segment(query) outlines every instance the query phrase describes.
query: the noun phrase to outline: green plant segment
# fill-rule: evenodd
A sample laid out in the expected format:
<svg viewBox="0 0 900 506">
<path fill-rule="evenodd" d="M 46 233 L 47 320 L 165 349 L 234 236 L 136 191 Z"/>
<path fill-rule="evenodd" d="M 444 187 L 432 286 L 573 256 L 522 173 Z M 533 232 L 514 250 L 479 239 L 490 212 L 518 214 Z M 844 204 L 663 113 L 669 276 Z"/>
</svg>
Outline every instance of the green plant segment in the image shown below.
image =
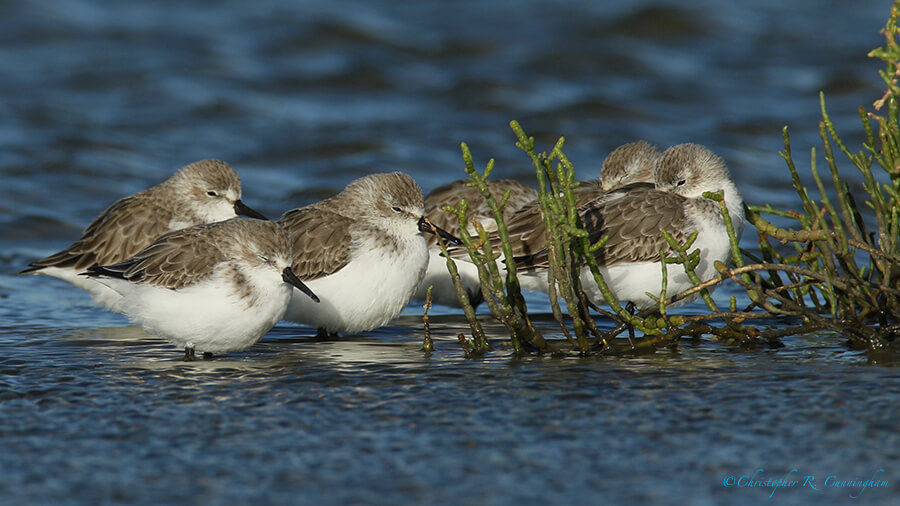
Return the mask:
<svg viewBox="0 0 900 506">
<path fill-rule="evenodd" d="M 492 210 L 498 231 L 493 237 L 501 243 L 496 246 L 477 220 L 469 221 L 466 214 L 468 203 L 463 200 L 444 209 L 457 215 L 461 225 L 470 223 L 477 233 L 475 238 L 462 227 L 461 237 L 471 261 L 478 267 L 483 294 L 492 315 L 508 329 L 514 352 L 562 353 L 574 351 L 583 355 L 594 353 L 629 353 L 670 343 L 685 335 L 712 334 L 729 341 L 749 342 L 765 336 L 753 329 L 743 327 L 737 322 L 746 316 L 737 313 L 733 306 L 729 312 L 720 312 L 707 291 L 716 283 L 703 283 L 694 271 L 699 261 L 700 250 L 692 248 L 696 235 L 682 245 L 668 235 L 669 250 L 660 252 L 665 265 L 679 265 L 695 283 L 695 288 L 684 293 L 667 296 L 665 282 L 659 293 L 650 295 L 660 302 L 657 310 L 634 314 L 616 300 L 601 273 L 597 255 L 607 242 L 606 236 L 592 243 L 582 223 L 573 191 L 578 187 L 574 167 L 563 151 L 564 139 L 560 138 L 549 153 L 536 153 L 533 138 L 529 137 L 518 123 L 513 121 L 511 127 L 518 140 L 517 145 L 532 161 L 539 189 L 539 203 L 547 241 L 549 294 L 552 311 L 565 339 L 563 343 L 549 342 L 531 324 L 516 275 L 518 268 L 502 212 L 507 195 L 498 200 L 491 194 L 486 181 L 493 167 L 492 159 L 482 174 L 475 170 L 467 146 L 462 144 L 463 156 L 471 186 L 478 188 Z M 666 315 L 666 305 L 698 293 L 713 313 L 704 316 L 704 322 L 719 318 L 725 325 L 712 326 L 696 319 Z M 607 311 L 593 305 L 583 290 L 581 273 L 585 266 L 611 309 Z M 480 354 L 486 349 L 479 345 L 481 331 L 467 298 L 461 300 L 473 331 L 473 341 L 465 345 L 468 357 Z M 640 331 L 645 338 L 625 344 L 612 339 L 629 328 Z M 732 245 L 737 245 L 737 240 L 720 193 L 707 196 L 721 203 Z M 449 271 L 457 284 L 457 294 L 465 295 L 456 275 L 456 266 L 449 253 L 444 249 Z M 595 320 L 597 314 L 614 322 L 612 330 L 603 331 Z M 504 262 L 501 270 L 497 260 Z"/>
<path fill-rule="evenodd" d="M 887 347 L 900 331 L 895 323 L 900 316 L 900 250 L 897 243 L 900 238 L 900 141 L 898 115 L 900 48 L 896 41 L 900 2 L 895 2 L 883 33 L 886 39 L 885 46 L 872 51 L 868 55 L 885 61 L 886 69 L 880 73 L 887 86 L 886 94 L 874 103 L 875 112 L 858 109 L 866 138 L 861 149 L 853 153 L 842 140 L 827 112 L 824 95 L 820 94 L 822 120 L 818 126 L 828 175 L 823 177 L 815 147 L 810 154 L 810 169 L 816 187 L 813 193 L 802 185 L 792 154 L 788 130 L 784 129 L 784 157 L 801 205 L 801 211 L 774 210 L 769 206 L 749 208 L 748 221 L 757 227 L 762 259 L 754 259 L 770 264 L 752 274 L 756 286 L 769 286 L 762 294 L 780 314 L 800 316 L 805 322 L 841 332 L 855 345 L 875 350 Z M 840 174 L 839 162 L 844 167 L 852 166 L 861 174 L 865 200 L 861 206 Z M 796 228 L 777 227 L 765 219 L 767 214 L 796 222 Z M 772 239 L 788 244 L 789 248 L 777 248 Z M 889 182 L 879 182 L 878 171 L 886 175 Z M 884 116 L 876 113 L 885 108 Z"/>
<path fill-rule="evenodd" d="M 462 147 L 466 173 L 472 180 L 471 185 L 478 188 L 491 210 L 497 222 L 503 248 L 503 257 L 507 274 L 504 278 L 496 261 L 501 258 L 488 238 L 488 234 L 477 220 L 473 222 L 478 238 L 473 238 L 466 227 L 468 203 L 463 199 L 455 206 L 448 206 L 445 210 L 454 213 L 460 221 L 460 236 L 473 263 L 477 266 L 483 298 L 491 312 L 509 331 L 513 348 L 518 355 L 529 351 L 546 352 L 551 350 L 541 334 L 533 325 L 528 317 L 527 308 L 516 277 L 516 266 L 501 210 L 510 196 L 505 194 L 500 202 L 495 199 L 485 183 L 493 168 L 494 163 L 491 159 L 483 173 L 479 173 L 475 168 L 467 145 L 463 142 Z M 481 355 L 490 348 L 463 287 L 460 282 L 456 266 L 444 243 L 440 241 L 439 245 L 447 261 L 447 266 L 473 333 L 474 341 L 467 345 L 472 351 L 466 354 Z"/>
<path fill-rule="evenodd" d="M 900 330 L 900 241 L 900 87 L 900 45 L 897 41 L 900 0 L 896 1 L 884 31 L 886 43 L 868 55 L 886 62 L 880 74 L 888 89 L 869 112 L 859 109 L 866 140 L 855 153 L 845 145 L 827 112 L 824 95 L 820 95 L 822 119 L 818 127 L 823 148 L 810 152 L 810 170 L 815 186 L 811 191 L 802 184 L 785 126 L 783 156 L 799 200 L 796 209 L 776 209 L 767 205 L 745 207 L 747 222 L 754 227 L 758 236 L 759 252 L 741 251 L 721 192 L 703 195 L 719 203 L 731 246 L 733 268 L 717 263 L 718 277 L 704 281 L 694 273 L 700 251 L 692 248 L 693 238 L 681 244 L 665 233 L 669 248 L 659 254 L 664 264 L 683 269 L 696 287 L 677 295 L 666 292 L 666 268 L 659 292 L 650 295 L 660 304 L 635 315 L 615 300 L 600 271 L 596 256 L 607 238 L 592 243 L 581 221 L 573 190 L 578 186 L 574 167 L 563 152 L 564 141 L 561 137 L 548 153 L 537 153 L 534 142 L 516 121 L 510 123 L 519 148 L 528 156 L 535 170 L 547 247 L 551 309 L 565 340 L 546 340 L 530 321 L 516 275 L 518 268 L 502 213 L 508 195 L 492 196 L 485 182 L 493 169 L 493 159 L 482 173 L 475 170 L 467 145 L 462 145 L 466 173 L 488 203 L 497 224 L 496 245 L 477 221 L 473 220 L 474 236 L 467 231 L 467 202 L 445 208 L 458 216 L 468 257 L 478 268 L 483 295 L 491 314 L 508 329 L 514 353 L 630 353 L 676 343 L 680 337 L 706 335 L 727 343 L 779 345 L 780 337 L 825 329 L 841 333 L 855 346 L 876 350 L 888 347 Z M 718 308 L 708 290 L 729 279 L 745 289 L 751 305 L 739 311 L 733 297 L 727 309 Z M 472 328 L 473 341 L 463 340 L 468 356 L 476 356 L 491 349 L 456 276 L 458 294 Z M 701 297 L 710 313 L 696 316 L 668 315 L 666 306 L 685 297 Z M 592 305 L 581 286 L 585 267 L 610 308 L 608 312 Z M 853 166 L 861 175 L 863 192 L 854 195 L 841 173 Z M 778 330 L 760 329 L 747 323 L 760 318 L 781 318 Z M 636 340 L 612 339 L 630 327 L 644 335 Z M 450 275 L 455 275 L 455 264 L 444 248 Z M 824 153 L 824 170 L 818 158 Z"/>
</svg>

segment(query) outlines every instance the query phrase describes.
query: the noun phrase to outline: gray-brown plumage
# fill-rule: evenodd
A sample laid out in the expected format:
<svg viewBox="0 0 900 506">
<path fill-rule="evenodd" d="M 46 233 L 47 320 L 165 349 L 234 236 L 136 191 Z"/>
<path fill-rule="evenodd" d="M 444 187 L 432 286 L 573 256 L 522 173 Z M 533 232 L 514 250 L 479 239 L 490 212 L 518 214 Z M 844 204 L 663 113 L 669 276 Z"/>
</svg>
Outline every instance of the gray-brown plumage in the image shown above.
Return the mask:
<svg viewBox="0 0 900 506">
<path fill-rule="evenodd" d="M 311 205 L 285 212 L 279 222 L 288 232 L 294 251 L 294 271 L 321 299 L 321 304 L 312 304 L 304 297 L 293 296 L 284 319 L 320 328 L 320 333 L 361 332 L 383 325 L 396 316 L 407 304 L 428 263 L 428 250 L 422 232 L 430 229 L 424 216 L 424 204 L 421 190 L 414 180 L 406 174 L 397 172 L 388 174 L 374 174 L 353 181 L 338 195 Z"/>
<path fill-rule="evenodd" d="M 592 242 L 608 236 L 608 242 L 596 252 L 596 259 L 615 295 L 643 306 L 654 303 L 645 295 L 647 291 L 657 293 L 661 283 L 660 253 L 670 249 L 661 232 L 666 229 L 677 241 L 684 243 L 694 231 L 700 234 L 693 247 L 701 249 L 701 262 L 696 272 L 703 280 L 715 275 L 714 262 L 728 260 L 730 246 L 718 205 L 702 196 L 703 192 L 724 190 L 726 205 L 739 235 L 744 219 L 741 196 L 731 179 L 724 161 L 704 147 L 696 144 L 683 144 L 666 149 L 657 163 L 654 178 L 655 186 L 648 183 L 632 183 L 608 192 L 600 192 L 593 198 L 579 203 L 578 212 Z M 522 209 L 507 222 L 512 247 L 521 271 L 530 277 L 522 286 L 530 289 L 547 290 L 545 273 L 548 268 L 547 246 L 540 208 L 533 204 Z M 691 286 L 683 271 L 670 274 L 669 289 L 674 293 Z M 462 250 L 452 252 L 459 259 L 467 258 Z M 492 241 L 499 242 L 499 238 L 492 234 Z"/>
<path fill-rule="evenodd" d="M 488 232 L 497 231 L 497 226 L 493 214 L 485 199 L 478 189 L 469 185 L 469 180 L 457 180 L 436 188 L 425 197 L 425 210 L 429 220 L 454 235 L 460 235 L 459 220 L 455 214 L 442 210 L 445 205 L 457 205 L 462 198 L 467 201 L 467 215 L 470 220 L 477 220 Z M 460 306 L 456 291 L 446 267 L 445 259 L 441 255 L 436 236 L 428 236 L 430 259 L 426 273 L 416 290 L 413 299 L 424 300 L 429 286 L 433 286 L 432 301 L 437 304 L 452 306 Z M 492 195 L 499 203 L 508 190 L 510 195 L 503 209 L 504 220 L 508 219 L 523 207 L 537 200 L 537 190 L 514 180 L 503 179 L 487 181 Z M 471 303 L 476 307 L 483 299 L 477 272 L 471 264 L 459 263 L 457 267 L 461 279 Z M 469 232 L 474 235 L 476 230 L 470 224 Z"/>
<path fill-rule="evenodd" d="M 601 195 L 579 207 L 578 212 L 592 243 L 605 236 L 609 237 L 608 242 L 598 251 L 596 258 L 599 266 L 625 262 L 658 261 L 661 251 L 669 249 L 660 231 L 665 230 L 671 233 L 675 239 L 684 242 L 690 234 L 690 221 L 685 212 L 685 198 L 641 185 L 612 191 Z M 509 225 L 509 234 L 517 260 L 522 263 L 522 268 L 546 269 L 548 264 L 544 226 L 541 216 L 539 212 L 515 216 Z"/>
<path fill-rule="evenodd" d="M 292 243 L 301 254 L 295 256 L 293 265 L 294 271 L 301 279 L 312 280 L 335 273 L 347 265 L 351 258 L 352 233 L 359 233 L 368 228 L 365 224 L 360 224 L 356 220 L 333 211 L 320 203 L 307 207 L 290 210 L 283 215 L 279 222 L 289 232 Z"/>
<path fill-rule="evenodd" d="M 235 218 L 227 221 L 199 225 L 168 233 L 158 238 L 149 246 L 125 261 L 110 265 L 90 267 L 85 274 L 89 276 L 106 276 L 176 290 L 195 284 L 207 278 L 230 262 L 243 262 L 248 265 L 256 265 L 274 260 L 273 255 L 292 259 L 292 249 L 285 230 L 274 222 Z M 310 298 L 317 299 L 310 291 Z"/>
<path fill-rule="evenodd" d="M 458 180 L 438 187 L 431 191 L 425 198 L 425 212 L 429 221 L 445 230 L 449 233 L 458 236 L 460 231 L 459 222 L 455 214 L 442 210 L 444 206 L 449 205 L 456 206 L 461 199 L 467 200 L 467 216 L 471 219 L 479 219 L 488 231 L 495 230 L 496 226 L 493 222 L 493 214 L 484 197 L 476 187 L 469 186 L 469 180 Z M 499 203 L 508 190 L 511 195 L 503 208 L 504 218 L 511 216 L 524 206 L 537 199 L 537 190 L 515 180 L 501 179 L 486 182 L 492 195 Z M 429 238 L 429 245 L 436 244 L 436 235 Z"/>
<path fill-rule="evenodd" d="M 633 191 L 644 192 L 654 189 L 657 164 L 662 156 L 656 147 L 642 140 L 618 146 L 607 156 L 602 165 L 600 178 L 581 182 L 573 191 L 577 208 L 586 225 L 606 232 L 608 228 L 614 228 L 625 219 L 629 220 L 642 210 L 636 211 L 625 206 L 621 209 L 621 213 L 629 213 L 626 218 L 617 215 L 614 221 L 604 224 L 602 217 L 609 202 L 618 200 L 615 190 L 627 192 Z M 535 198 L 524 204 L 506 221 L 517 255 L 527 264 L 538 260 L 534 255 L 544 252 L 546 244 L 540 206 Z M 658 219 L 651 216 L 628 225 L 647 230 L 664 223 L 653 223 Z M 657 207 L 671 205 L 663 202 L 669 198 L 657 195 L 650 197 L 647 210 Z M 630 239 L 625 237 L 610 237 L 610 243 L 620 244 Z"/>
<path fill-rule="evenodd" d="M 197 226 L 168 233 L 157 238 L 153 243 L 125 261 L 109 265 L 91 267 L 86 271 L 89 276 L 108 276 L 175 290 L 188 286 L 211 275 L 216 267 L 226 260 L 226 254 L 222 248 L 236 249 L 240 244 L 239 233 L 245 223 L 239 221 L 226 227 L 217 223 Z M 283 244 L 274 246 L 286 251 L 290 250 L 284 233 L 279 233 L 274 236 Z M 269 223 L 270 227 L 278 228 L 275 224 Z M 240 251 L 241 258 L 246 255 Z"/>
<path fill-rule="evenodd" d="M 656 165 L 661 156 L 656 147 L 642 140 L 618 146 L 605 158 L 602 164 L 599 178 L 579 182 L 579 186 L 573 190 L 577 205 L 582 205 L 595 198 L 602 193 L 634 184 L 645 184 L 652 187 L 654 183 Z"/>
<path fill-rule="evenodd" d="M 296 252 L 294 262 L 295 273 L 302 279 L 311 280 L 332 274 L 343 268 L 351 260 L 353 249 L 357 248 L 361 235 L 390 251 L 396 251 L 401 247 L 389 231 L 396 228 L 395 217 L 402 217 L 415 220 L 416 226 L 423 215 L 424 203 L 420 187 L 407 175 L 399 172 L 367 176 L 353 181 L 339 194 L 308 206 L 286 211 L 278 221 L 288 232 Z"/>
<path fill-rule="evenodd" d="M 98 216 L 85 230 L 81 237 L 69 247 L 55 254 L 33 262 L 21 273 L 27 273 L 51 266 L 82 271 L 91 266 L 113 263 L 124 259 L 136 253 L 162 234 L 185 227 L 233 217 L 245 208 L 240 200 L 241 186 L 237 174 L 224 162 L 217 160 L 202 160 L 183 167 L 166 181 L 136 194 L 120 199 Z M 228 210 L 223 212 L 212 207 L 219 207 L 215 201 L 224 201 Z M 250 210 L 252 217 L 262 217 L 257 212 Z"/>
<path fill-rule="evenodd" d="M 240 215 L 265 218 L 242 203 L 240 178 L 229 165 L 220 160 L 202 160 L 183 167 L 167 180 L 146 190 L 119 200 L 98 216 L 85 230 L 81 237 L 65 250 L 33 262 L 22 273 L 45 274 L 63 279 L 90 291 L 95 300 L 108 306 L 112 301 L 107 296 L 111 294 L 92 280 L 87 280 L 77 275 L 94 266 L 111 264 L 125 260 L 150 244 L 158 237 L 166 233 L 195 225 L 225 220 Z"/>
<path fill-rule="evenodd" d="M 601 168 L 600 186 L 603 191 L 610 191 L 634 183 L 654 183 L 656 166 L 662 155 L 656 147 L 642 140 L 618 146 L 609 154 L 604 161 Z"/>
<path fill-rule="evenodd" d="M 717 204 L 701 196 L 703 192 L 726 187 L 733 187 L 723 161 L 704 147 L 696 144 L 683 144 L 668 149 L 654 165 L 655 171 L 651 178 L 656 181 L 655 185 L 632 182 L 622 187 L 596 195 L 593 199 L 579 203 L 578 212 L 592 243 L 608 235 L 608 242 L 596 254 L 598 265 L 604 266 L 624 262 L 654 262 L 659 260 L 660 252 L 670 250 L 660 231 L 665 230 L 683 244 L 699 225 L 694 217 L 704 215 L 714 219 L 718 213 Z M 546 241 L 541 214 L 538 209 L 517 213 L 508 224 L 514 251 L 526 267 L 547 268 Z M 640 141 L 627 145 L 630 151 L 638 150 L 646 153 L 649 145 Z M 739 205 L 731 204 L 739 208 L 740 218 L 735 220 L 738 227 L 743 223 L 743 212 Z"/>
<path fill-rule="evenodd" d="M 225 221 L 199 225 L 165 234 L 129 259 L 112 265 L 90 267 L 85 275 L 110 288 L 122 297 L 113 309 L 144 325 L 145 330 L 185 348 L 187 358 L 192 358 L 195 346 L 206 353 L 244 349 L 254 343 L 282 317 L 295 287 L 315 301 L 319 299 L 291 272 L 292 250 L 286 233 L 278 224 L 262 220 L 235 218 Z"/>
</svg>

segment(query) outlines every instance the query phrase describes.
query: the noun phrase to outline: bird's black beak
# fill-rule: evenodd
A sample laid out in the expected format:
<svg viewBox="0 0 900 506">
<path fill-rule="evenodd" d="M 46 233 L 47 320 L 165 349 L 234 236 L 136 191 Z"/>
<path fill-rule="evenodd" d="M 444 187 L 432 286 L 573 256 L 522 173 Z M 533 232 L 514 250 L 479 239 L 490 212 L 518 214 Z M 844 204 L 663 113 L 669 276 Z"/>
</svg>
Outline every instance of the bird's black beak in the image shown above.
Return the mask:
<svg viewBox="0 0 900 506">
<path fill-rule="evenodd" d="M 286 267 L 282 272 L 282 277 L 285 282 L 295 287 L 307 295 L 318 304 L 321 300 L 296 276 L 290 267 Z"/>
<path fill-rule="evenodd" d="M 418 229 L 423 232 L 434 233 L 436 232 L 439 236 L 452 245 L 461 245 L 462 241 L 448 232 L 432 224 L 424 215 L 418 222 Z"/>
<path fill-rule="evenodd" d="M 246 205 L 239 199 L 234 203 L 234 209 L 236 214 L 262 220 L 269 220 L 265 216 L 254 210 Z"/>
</svg>

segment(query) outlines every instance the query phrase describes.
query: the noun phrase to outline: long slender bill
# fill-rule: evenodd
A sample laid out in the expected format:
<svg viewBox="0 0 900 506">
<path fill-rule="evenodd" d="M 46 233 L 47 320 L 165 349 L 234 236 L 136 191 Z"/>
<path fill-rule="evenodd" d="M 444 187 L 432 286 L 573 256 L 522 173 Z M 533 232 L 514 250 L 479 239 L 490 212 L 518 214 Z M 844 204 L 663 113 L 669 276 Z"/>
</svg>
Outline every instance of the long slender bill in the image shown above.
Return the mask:
<svg viewBox="0 0 900 506">
<path fill-rule="evenodd" d="M 318 304 L 321 300 L 312 292 L 310 288 L 303 283 L 294 273 L 290 267 L 286 267 L 282 272 L 282 277 L 285 282 L 295 287 L 310 297 Z"/>
<path fill-rule="evenodd" d="M 263 220 L 269 220 L 265 216 L 251 208 L 238 199 L 234 205 L 235 214 Z"/>
<path fill-rule="evenodd" d="M 424 215 L 418 222 L 419 231 L 433 233 L 436 231 L 439 236 L 452 245 L 460 245 L 463 243 L 460 239 L 446 231 L 432 224 Z"/>
</svg>

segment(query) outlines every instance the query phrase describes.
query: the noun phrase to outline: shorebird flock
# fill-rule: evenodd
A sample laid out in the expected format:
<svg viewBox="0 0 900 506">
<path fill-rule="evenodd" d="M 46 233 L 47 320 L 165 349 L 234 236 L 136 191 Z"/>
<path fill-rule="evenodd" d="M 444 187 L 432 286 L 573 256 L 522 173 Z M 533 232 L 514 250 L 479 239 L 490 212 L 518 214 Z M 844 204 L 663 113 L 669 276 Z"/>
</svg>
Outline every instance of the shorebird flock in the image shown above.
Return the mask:
<svg viewBox="0 0 900 506">
<path fill-rule="evenodd" d="M 289 210 L 273 223 L 243 203 L 239 177 L 229 165 L 219 160 L 202 160 L 183 167 L 164 182 L 116 202 L 89 224 L 80 238 L 64 250 L 32 263 L 20 273 L 57 277 L 88 291 L 96 303 L 120 314 L 185 351 L 184 359 L 246 349 L 254 344 L 279 321 L 286 320 L 313 327 L 320 337 L 367 331 L 387 324 L 412 300 L 422 300 L 431 285 L 433 302 L 457 307 L 459 303 L 434 231 L 450 245 L 465 289 L 476 306 L 482 297 L 477 271 L 458 241 L 459 220 L 441 207 L 467 199 L 470 220 L 477 220 L 498 242 L 497 225 L 481 194 L 461 179 L 437 188 L 425 197 L 414 179 L 400 172 L 367 175 L 352 182 L 339 194 L 311 205 Z M 701 260 L 695 271 L 703 281 L 716 275 L 713 263 L 730 258 L 730 242 L 717 204 L 701 194 L 721 190 L 734 227 L 740 233 L 744 220 L 742 200 L 722 158 L 696 143 L 676 145 L 661 152 L 647 142 L 639 141 L 616 148 L 603 162 L 599 179 L 581 182 L 575 191 L 577 210 L 593 242 L 607 235 L 610 240 L 595 253 L 602 274 L 617 299 L 645 309 L 655 303 L 645 292 L 659 293 L 662 279 L 661 252 L 669 249 L 661 231 L 667 231 L 682 243 L 696 231 Z M 503 212 L 524 289 L 547 292 L 548 256 L 537 190 L 514 180 L 490 181 L 492 194 L 511 193 Z M 671 295 L 693 286 L 680 266 L 666 266 Z M 605 302 L 585 266 L 581 275 L 587 296 L 599 305 Z"/>
</svg>

